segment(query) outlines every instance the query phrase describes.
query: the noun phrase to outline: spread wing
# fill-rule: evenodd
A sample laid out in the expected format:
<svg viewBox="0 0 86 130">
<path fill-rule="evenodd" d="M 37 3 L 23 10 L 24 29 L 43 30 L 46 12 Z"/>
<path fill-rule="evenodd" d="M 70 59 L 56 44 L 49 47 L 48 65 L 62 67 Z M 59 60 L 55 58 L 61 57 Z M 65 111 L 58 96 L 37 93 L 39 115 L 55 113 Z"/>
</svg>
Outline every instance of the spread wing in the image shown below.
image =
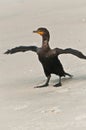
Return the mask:
<svg viewBox="0 0 86 130">
<path fill-rule="evenodd" d="M 86 56 L 81 52 L 77 50 L 71 48 L 63 49 L 56 48 L 55 51 L 56 49 L 56 53 L 57 55 L 64 54 L 71 54 L 83 59 L 86 59 Z"/>
<path fill-rule="evenodd" d="M 37 52 L 38 48 L 39 47 L 33 46 L 18 46 L 20 47 L 16 47 L 8 50 L 3 54 L 11 54 L 19 52 L 23 52 L 30 51 Z"/>
</svg>

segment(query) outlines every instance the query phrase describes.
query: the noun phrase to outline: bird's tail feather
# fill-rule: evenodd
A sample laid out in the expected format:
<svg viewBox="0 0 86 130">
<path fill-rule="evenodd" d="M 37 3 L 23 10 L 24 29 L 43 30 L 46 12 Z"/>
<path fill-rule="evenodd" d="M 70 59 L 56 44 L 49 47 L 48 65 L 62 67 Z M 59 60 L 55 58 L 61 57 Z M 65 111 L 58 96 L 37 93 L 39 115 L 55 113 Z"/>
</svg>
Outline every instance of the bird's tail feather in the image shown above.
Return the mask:
<svg viewBox="0 0 86 130">
<path fill-rule="evenodd" d="M 72 78 L 73 76 L 68 73 L 65 72 L 65 77 L 66 75 Z"/>
</svg>

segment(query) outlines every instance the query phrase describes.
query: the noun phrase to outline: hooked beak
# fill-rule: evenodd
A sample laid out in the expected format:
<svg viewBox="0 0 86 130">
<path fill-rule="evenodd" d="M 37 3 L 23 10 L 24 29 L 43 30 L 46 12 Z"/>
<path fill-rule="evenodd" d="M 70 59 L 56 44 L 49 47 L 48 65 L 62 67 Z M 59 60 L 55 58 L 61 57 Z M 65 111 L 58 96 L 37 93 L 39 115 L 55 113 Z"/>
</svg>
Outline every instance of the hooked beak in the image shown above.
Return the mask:
<svg viewBox="0 0 86 130">
<path fill-rule="evenodd" d="M 37 31 L 33 31 L 33 33 L 39 33 Z"/>
</svg>

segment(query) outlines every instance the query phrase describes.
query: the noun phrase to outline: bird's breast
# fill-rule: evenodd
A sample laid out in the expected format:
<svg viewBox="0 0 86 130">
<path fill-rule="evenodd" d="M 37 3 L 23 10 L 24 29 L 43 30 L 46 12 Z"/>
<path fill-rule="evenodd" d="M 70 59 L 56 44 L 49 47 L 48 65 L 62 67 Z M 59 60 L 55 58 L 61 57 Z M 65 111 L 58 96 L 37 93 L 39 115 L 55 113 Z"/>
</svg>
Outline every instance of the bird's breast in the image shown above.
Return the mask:
<svg viewBox="0 0 86 130">
<path fill-rule="evenodd" d="M 44 66 L 55 66 L 53 65 L 57 64 L 58 59 L 56 58 L 58 57 L 54 57 L 46 55 L 44 56 L 39 56 L 39 60 L 42 64 Z"/>
<path fill-rule="evenodd" d="M 53 51 L 50 50 L 48 51 L 45 50 L 45 51 L 41 49 L 40 49 L 38 53 L 38 57 L 40 62 L 42 63 L 42 65 L 46 67 L 47 66 L 54 66 L 55 63 L 56 65 L 58 58 L 53 52 Z"/>
</svg>

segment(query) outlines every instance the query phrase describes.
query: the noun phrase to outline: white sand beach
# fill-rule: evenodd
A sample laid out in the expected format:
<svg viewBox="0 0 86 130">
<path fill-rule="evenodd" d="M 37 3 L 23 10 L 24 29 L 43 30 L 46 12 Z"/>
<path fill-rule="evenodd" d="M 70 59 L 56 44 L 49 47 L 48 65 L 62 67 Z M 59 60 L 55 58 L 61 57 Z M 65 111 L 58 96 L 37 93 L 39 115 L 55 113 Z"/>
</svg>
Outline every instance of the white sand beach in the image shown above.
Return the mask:
<svg viewBox="0 0 86 130">
<path fill-rule="evenodd" d="M 40 27 L 46 27 L 50 32 L 51 37 L 50 38 L 50 45 L 52 49 L 56 47 L 61 48 L 69 48 L 69 47 L 80 50 L 82 52 L 86 55 L 86 0 L 71 0 L 73 1 L 67 0 L 30 0 L 0 0 L 0 130 L 86 130 L 86 61 L 78 58 L 72 55 L 60 55 L 59 57 L 64 67 L 65 71 L 73 75 L 73 79 L 65 78 L 62 79 L 62 87 L 54 88 L 53 85 L 58 82 L 58 76 L 52 75 L 49 87 L 35 89 L 34 86 L 41 84 L 46 80 L 41 64 L 39 62 L 36 54 L 32 52 L 21 53 L 17 53 L 13 55 L 4 55 L 3 53 L 8 49 L 18 46 L 22 45 L 27 46 L 32 45 L 41 46 L 41 36 L 31 33 L 36 29 Z"/>
</svg>

